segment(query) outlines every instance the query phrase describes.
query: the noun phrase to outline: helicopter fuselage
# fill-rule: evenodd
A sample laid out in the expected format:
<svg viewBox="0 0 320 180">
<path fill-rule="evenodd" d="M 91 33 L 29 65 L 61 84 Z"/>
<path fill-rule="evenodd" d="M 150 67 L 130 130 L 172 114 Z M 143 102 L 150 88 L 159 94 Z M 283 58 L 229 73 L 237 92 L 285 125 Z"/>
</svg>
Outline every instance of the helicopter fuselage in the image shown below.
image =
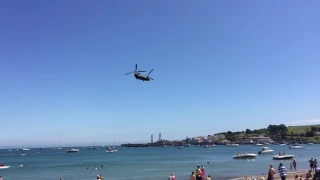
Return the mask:
<svg viewBox="0 0 320 180">
<path fill-rule="evenodd" d="M 150 78 L 146 76 L 144 76 L 139 73 L 134 73 L 135 78 L 139 80 L 146 81 L 150 81 Z"/>
</svg>

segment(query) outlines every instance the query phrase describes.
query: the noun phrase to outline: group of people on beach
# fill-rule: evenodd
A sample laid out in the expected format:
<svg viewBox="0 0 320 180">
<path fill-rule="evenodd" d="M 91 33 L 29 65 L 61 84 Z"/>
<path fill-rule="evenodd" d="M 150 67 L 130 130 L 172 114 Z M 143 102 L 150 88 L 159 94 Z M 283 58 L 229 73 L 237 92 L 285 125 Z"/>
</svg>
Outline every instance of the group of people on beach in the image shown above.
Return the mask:
<svg viewBox="0 0 320 180">
<path fill-rule="evenodd" d="M 312 159 L 309 160 L 310 166 L 310 170 L 311 172 L 315 172 L 317 167 L 317 159 L 310 158 Z"/>
<path fill-rule="evenodd" d="M 204 166 L 201 166 L 201 169 L 200 166 L 201 165 L 198 165 L 196 171 L 195 169 L 195 173 L 193 170 L 189 178 L 189 180 L 211 180 L 211 175 L 208 175 L 206 178 L 206 172 Z M 175 173 L 171 173 L 171 174 L 168 179 L 169 180 L 176 180 L 176 178 L 174 174 Z M 209 165 L 209 162 L 208 163 Z"/>
<path fill-rule="evenodd" d="M 200 169 L 200 165 L 198 165 L 196 171 L 195 175 L 193 171 L 189 178 L 189 180 L 211 180 L 211 176 L 209 174 L 206 178 L 206 172 L 204 167 L 203 165 Z"/>
<path fill-rule="evenodd" d="M 312 158 L 309 160 L 310 164 L 310 170 L 306 173 L 305 178 L 300 174 L 301 175 L 296 175 L 294 176 L 295 180 L 320 180 L 320 169 L 317 168 L 317 161 Z M 281 179 L 282 180 L 286 180 L 287 176 L 287 171 L 285 167 L 282 163 L 280 163 L 278 168 L 278 172 Z M 274 180 L 276 172 L 272 164 L 270 164 L 270 167 L 268 172 L 268 176 L 267 180 Z M 294 171 L 296 171 L 296 161 L 295 158 L 291 164 L 290 162 L 290 168 L 292 172 L 292 166 L 294 167 Z M 313 176 L 312 177 L 312 172 L 315 172 Z"/>
</svg>

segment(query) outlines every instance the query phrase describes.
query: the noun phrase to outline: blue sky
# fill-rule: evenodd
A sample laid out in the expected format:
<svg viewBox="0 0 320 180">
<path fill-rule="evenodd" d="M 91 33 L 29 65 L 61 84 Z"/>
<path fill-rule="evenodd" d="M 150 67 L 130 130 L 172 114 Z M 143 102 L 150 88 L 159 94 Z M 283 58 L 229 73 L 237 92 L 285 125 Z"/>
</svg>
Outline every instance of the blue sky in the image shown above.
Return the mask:
<svg viewBox="0 0 320 180">
<path fill-rule="evenodd" d="M 59 144 L 60 139 L 64 145 L 91 144 L 94 137 L 97 144 L 113 144 L 114 137 L 117 144 L 129 142 L 149 142 L 151 133 L 156 138 L 161 131 L 163 139 L 182 139 L 188 136 L 206 135 L 229 130 L 234 131 L 267 127 L 270 124 L 301 124 L 320 123 L 320 60 L 319 1 L 310 1 L 303 3 L 296 1 L 196 1 L 149 1 L 145 0 L 127 1 L 96 1 L 72 0 L 42 1 L 38 0 L 26 1 L 0 1 L 0 112 L 1 134 L 7 138 L 0 138 L 0 146 L 48 146 Z M 155 80 L 151 82 L 142 82 L 124 74 L 133 70 L 136 62 L 140 70 L 154 70 L 151 75 Z"/>
</svg>

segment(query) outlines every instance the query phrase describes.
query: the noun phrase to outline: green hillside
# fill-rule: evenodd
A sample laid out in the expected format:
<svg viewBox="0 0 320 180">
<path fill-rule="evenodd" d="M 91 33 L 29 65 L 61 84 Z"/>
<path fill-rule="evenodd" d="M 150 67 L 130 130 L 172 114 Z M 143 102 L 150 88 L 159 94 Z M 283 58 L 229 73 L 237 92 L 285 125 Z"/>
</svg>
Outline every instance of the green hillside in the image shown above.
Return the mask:
<svg viewBox="0 0 320 180">
<path fill-rule="evenodd" d="M 320 131 L 320 124 L 316 125 L 312 125 L 290 126 L 286 126 L 283 124 L 279 124 L 281 125 L 270 125 L 266 128 L 258 129 L 250 130 L 252 129 L 247 129 L 244 131 L 231 132 L 231 131 L 219 133 L 217 134 L 224 134 L 226 139 L 230 141 L 240 141 L 247 138 L 252 137 L 257 137 L 261 135 L 270 137 L 274 140 L 279 141 L 285 140 L 292 141 L 302 141 L 300 140 L 307 142 L 320 142 L 320 136 L 316 134 L 315 133 L 315 132 Z"/>
<path fill-rule="evenodd" d="M 311 127 L 315 127 L 320 128 L 320 124 L 316 125 L 311 125 L 295 126 L 290 126 L 286 127 L 288 128 L 288 133 L 290 134 L 291 132 L 296 133 L 306 133 L 306 132 L 311 130 Z"/>
</svg>

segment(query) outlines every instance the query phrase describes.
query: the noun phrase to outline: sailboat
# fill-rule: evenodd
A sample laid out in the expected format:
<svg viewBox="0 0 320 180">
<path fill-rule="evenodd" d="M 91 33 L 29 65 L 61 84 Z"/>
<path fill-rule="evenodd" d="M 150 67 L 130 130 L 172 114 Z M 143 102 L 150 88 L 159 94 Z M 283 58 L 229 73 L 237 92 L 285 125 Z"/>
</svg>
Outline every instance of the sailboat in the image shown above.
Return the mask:
<svg viewBox="0 0 320 180">
<path fill-rule="evenodd" d="M 119 151 L 114 148 L 116 148 L 115 145 L 115 138 L 114 140 L 114 145 L 115 146 L 106 148 L 105 152 L 108 153 L 113 153 Z"/>
<path fill-rule="evenodd" d="M 95 146 L 95 141 L 93 137 L 93 146 L 90 148 L 93 150 L 97 150 L 99 148 Z"/>
<path fill-rule="evenodd" d="M 305 149 L 305 148 L 302 141 L 301 140 L 300 136 L 299 134 L 299 138 L 300 140 L 302 145 L 301 145 L 297 143 L 293 144 L 294 145 L 289 146 L 289 149 Z"/>
<path fill-rule="evenodd" d="M 29 144 L 28 146 L 29 148 L 22 147 L 18 150 L 26 151 L 30 151 L 31 149 L 30 148 L 30 144 L 28 143 Z"/>
<path fill-rule="evenodd" d="M 116 148 L 115 145 L 115 137 L 114 140 L 114 146 L 111 148 L 115 149 Z"/>
<path fill-rule="evenodd" d="M 61 139 L 60 142 L 60 147 L 57 148 L 57 150 L 62 150 L 61 143 Z"/>
</svg>

